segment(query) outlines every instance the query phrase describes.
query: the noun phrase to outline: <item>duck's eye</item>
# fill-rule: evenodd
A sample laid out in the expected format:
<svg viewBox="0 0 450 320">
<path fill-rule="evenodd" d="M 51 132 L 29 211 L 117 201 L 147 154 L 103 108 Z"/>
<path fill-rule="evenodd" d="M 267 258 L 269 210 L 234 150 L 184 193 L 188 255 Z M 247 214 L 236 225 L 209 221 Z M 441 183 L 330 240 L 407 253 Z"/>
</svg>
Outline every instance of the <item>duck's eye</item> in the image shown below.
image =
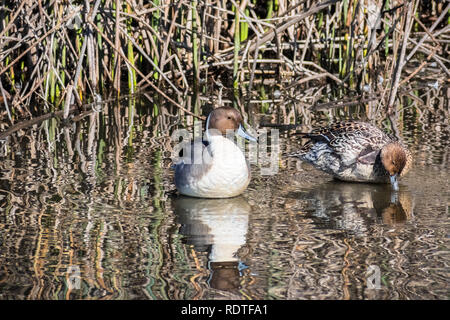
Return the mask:
<svg viewBox="0 0 450 320">
<path fill-rule="evenodd" d="M 229 120 L 231 120 L 231 117 L 229 116 L 226 118 Z"/>
</svg>

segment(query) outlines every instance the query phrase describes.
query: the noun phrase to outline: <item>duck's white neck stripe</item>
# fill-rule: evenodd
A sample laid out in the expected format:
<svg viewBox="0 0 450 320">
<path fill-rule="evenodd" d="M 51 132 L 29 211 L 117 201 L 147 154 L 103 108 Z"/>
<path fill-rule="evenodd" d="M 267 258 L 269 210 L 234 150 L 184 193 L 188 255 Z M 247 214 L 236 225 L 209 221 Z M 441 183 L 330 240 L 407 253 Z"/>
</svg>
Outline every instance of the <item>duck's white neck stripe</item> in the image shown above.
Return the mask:
<svg viewBox="0 0 450 320">
<path fill-rule="evenodd" d="M 206 132 L 205 130 L 206 136 L 206 140 L 208 141 L 210 140 L 209 129 L 209 124 L 211 113 L 210 113 L 207 118 L 206 125 Z"/>
</svg>

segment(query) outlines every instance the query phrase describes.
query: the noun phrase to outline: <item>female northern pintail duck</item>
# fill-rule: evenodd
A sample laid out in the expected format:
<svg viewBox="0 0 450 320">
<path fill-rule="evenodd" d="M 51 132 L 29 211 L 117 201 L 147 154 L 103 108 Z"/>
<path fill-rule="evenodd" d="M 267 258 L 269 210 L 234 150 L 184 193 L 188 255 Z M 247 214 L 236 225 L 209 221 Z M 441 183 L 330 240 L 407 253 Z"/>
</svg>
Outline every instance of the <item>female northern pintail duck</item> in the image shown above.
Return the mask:
<svg viewBox="0 0 450 320">
<path fill-rule="evenodd" d="M 331 126 L 317 129 L 306 135 L 310 140 L 297 152 L 289 155 L 310 163 L 319 169 L 332 175 L 339 180 L 348 181 L 382 183 L 386 183 L 390 181 L 394 190 L 399 191 L 397 176 L 403 177 L 410 169 L 412 164 L 412 155 L 402 142 L 389 136 L 378 128 L 368 123 L 348 121 L 336 123 Z"/>
<path fill-rule="evenodd" d="M 242 125 L 243 118 L 236 109 L 229 107 L 221 107 L 212 111 L 209 115 L 206 122 L 206 141 L 197 141 L 189 145 L 190 148 L 180 162 L 175 164 L 175 184 L 178 190 L 181 194 L 194 197 L 209 198 L 227 198 L 236 196 L 242 193 L 248 186 L 250 179 L 250 172 L 248 164 L 242 151 L 233 141 L 224 135 L 232 133 L 233 137 L 237 134 L 250 141 L 256 141 L 256 139 L 247 134 Z"/>
</svg>

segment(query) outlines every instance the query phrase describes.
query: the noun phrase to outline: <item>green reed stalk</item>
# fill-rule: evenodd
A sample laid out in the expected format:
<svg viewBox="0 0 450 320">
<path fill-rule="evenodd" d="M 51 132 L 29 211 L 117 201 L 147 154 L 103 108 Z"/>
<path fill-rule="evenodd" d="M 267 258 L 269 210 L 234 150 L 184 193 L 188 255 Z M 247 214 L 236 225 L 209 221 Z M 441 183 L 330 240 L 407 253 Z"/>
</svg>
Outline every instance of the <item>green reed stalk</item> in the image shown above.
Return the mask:
<svg viewBox="0 0 450 320">
<path fill-rule="evenodd" d="M 14 70 L 11 66 L 10 70 L 9 75 L 12 86 L 14 86 L 15 82 L 15 75 Z M 5 15 L 4 20 L 4 26 L 7 26 L 9 22 L 9 16 L 7 15 Z M 11 60 L 9 56 L 7 56 L 5 60 L 5 66 L 8 66 L 12 59 Z M 6 32 L 5 33 L 5 37 L 8 37 L 10 34 L 10 32 L 8 31 Z M 0 11 L 3 15 L 4 10 L 0 10 Z M 12 108 L 11 112 L 14 113 L 14 108 Z"/>
<path fill-rule="evenodd" d="M 115 82 L 114 78 L 115 80 L 116 61 L 116 56 L 117 54 L 114 49 L 111 49 L 111 56 L 109 61 L 110 63 L 109 67 L 110 65 L 111 78 L 113 82 L 114 84 Z M 110 20 L 117 19 L 118 19 L 116 16 L 117 11 L 116 8 L 116 4 L 114 0 L 112 3 L 112 13 L 113 19 Z M 115 31 L 117 32 L 116 29 Z"/>
<path fill-rule="evenodd" d="M 158 116 L 159 114 L 159 108 L 157 103 L 153 103 L 152 115 L 154 118 Z"/>
<path fill-rule="evenodd" d="M 156 35 L 157 32 L 158 34 L 158 30 L 160 27 L 160 17 L 161 15 L 159 10 L 155 10 L 152 14 L 152 20 L 151 18 L 152 23 L 152 27 L 154 30 Z M 159 64 L 159 60 L 157 55 L 156 53 L 153 59 L 153 60 L 156 66 L 160 65 Z M 155 70 L 154 71 L 153 78 L 157 81 L 159 77 L 159 73 Z M 158 0 L 154 0 L 153 3 L 155 7 L 159 7 L 160 3 L 160 1 Z M 154 43 L 158 43 L 158 40 L 155 34 L 154 37 L 153 35 Z M 161 66 L 162 70 L 163 66 Z M 154 49 L 157 50 L 157 48 Z"/>
<path fill-rule="evenodd" d="M 116 52 L 121 48 L 120 31 L 120 11 L 121 7 L 120 0 L 116 0 L 113 4 L 114 16 L 115 21 L 114 22 L 115 25 L 114 30 L 115 31 L 114 42 L 115 50 L 112 50 L 112 71 L 113 87 L 117 92 L 117 96 L 120 96 L 121 85 L 120 84 L 120 80 L 121 68 L 120 70 L 121 59 L 120 55 Z"/>
<path fill-rule="evenodd" d="M 54 92 L 54 101 L 51 102 L 54 103 L 59 99 L 61 90 L 60 86 L 61 84 L 57 81 L 57 77 L 61 72 L 57 63 L 56 62 L 56 56 L 59 49 L 58 45 L 58 41 L 55 37 L 54 41 L 53 54 L 53 64 L 55 69 L 54 78 Z"/>
<path fill-rule="evenodd" d="M 388 56 L 389 52 L 389 36 L 387 36 L 385 38 L 385 55 Z M 388 24 L 385 24 L 384 27 L 384 31 L 386 35 L 388 35 L 389 31 L 389 27 Z M 390 6 L 389 0 L 387 0 L 385 6 L 384 10 L 388 10 Z"/>
<path fill-rule="evenodd" d="M 81 53 L 82 43 L 81 35 L 83 31 L 81 27 L 77 29 L 76 34 L 75 44 L 75 48 L 78 54 L 80 54 Z M 78 82 L 77 84 L 76 84 L 79 96 L 80 96 L 81 100 L 83 100 L 82 85 L 82 78 L 81 76 L 74 80 Z"/>
<path fill-rule="evenodd" d="M 363 22 L 364 27 L 363 30 L 364 40 L 363 53 L 363 57 L 366 58 L 368 53 L 367 48 L 368 48 L 369 38 L 369 29 L 370 27 L 367 22 L 368 20 L 364 19 L 366 22 Z M 363 76 L 361 80 L 362 84 L 363 85 L 367 83 L 368 84 L 370 83 L 369 74 L 368 72 L 369 62 L 368 60 L 365 60 L 365 63 L 363 67 Z M 368 12 L 366 7 L 363 12 L 364 16 L 368 18 Z"/>
<path fill-rule="evenodd" d="M 265 87 L 262 83 L 260 86 L 260 99 L 263 100 L 267 100 L 268 98 L 267 94 L 266 93 Z M 266 102 L 262 102 L 264 103 L 261 103 L 261 112 L 263 113 L 267 113 L 269 109 L 270 104 Z"/>
<path fill-rule="evenodd" d="M 240 23 L 240 42 L 247 40 L 248 36 L 248 31 L 249 27 L 247 22 L 245 21 Z M 245 15 L 248 16 L 249 16 L 250 11 L 246 7 L 245 11 Z"/>
<path fill-rule="evenodd" d="M 134 93 L 136 89 L 137 85 L 136 72 L 134 68 L 130 67 L 130 69 L 128 73 L 128 79 L 129 91 L 130 93 Z M 131 40 L 128 40 L 127 47 L 127 57 L 130 62 L 134 67 L 135 65 L 135 60 L 133 46 Z M 132 19 L 130 18 L 131 19 L 127 19 L 127 32 L 132 38 L 132 29 L 131 25 Z M 130 15 L 132 12 L 132 10 L 128 2 L 127 5 L 127 11 Z"/>
<path fill-rule="evenodd" d="M 25 71 L 24 73 L 25 67 L 25 61 L 22 61 L 21 64 L 20 68 L 21 72 L 20 80 L 23 82 L 25 82 L 26 78 L 25 80 Z"/>
<path fill-rule="evenodd" d="M 348 0 L 344 0 L 343 3 L 343 22 L 345 26 L 347 23 L 348 7 L 349 5 Z"/>
<path fill-rule="evenodd" d="M 350 38 L 349 33 L 346 33 L 345 36 L 344 56 L 343 69 L 343 74 L 345 74 L 347 73 L 349 69 L 350 59 Z"/>
<path fill-rule="evenodd" d="M 62 69 L 60 73 L 60 77 L 63 85 L 66 85 L 65 72 L 67 64 L 67 46 L 64 44 L 62 48 L 61 55 L 61 61 Z"/>
<path fill-rule="evenodd" d="M 56 77 L 54 68 L 51 68 L 50 73 L 50 100 L 53 105 L 55 101 L 56 85 Z M 56 40 L 54 40 L 54 44 L 52 56 L 52 61 L 49 62 L 54 66 L 56 50 L 55 52 L 56 46 Z"/>
<path fill-rule="evenodd" d="M 267 12 L 266 19 L 268 19 L 272 18 L 274 9 L 274 2 L 273 0 L 269 0 L 268 2 L 267 0 L 266 6 Z"/>
<path fill-rule="evenodd" d="M 344 45 L 342 41 L 340 39 L 339 43 L 338 52 L 338 64 L 339 74 L 341 78 L 345 76 L 344 67 L 344 56 L 343 58 L 344 52 Z M 341 12 L 339 22 L 339 26 L 341 30 L 345 30 L 346 26 L 346 20 L 348 9 L 348 0 L 344 0 L 341 7 Z M 339 32 L 339 36 L 343 36 L 341 32 Z M 344 32 L 344 37 L 346 36 L 346 32 Z"/>
<path fill-rule="evenodd" d="M 419 32 L 419 24 L 416 20 L 414 23 L 414 27 L 413 28 L 414 32 Z M 416 10 L 415 15 L 414 13 L 416 19 L 419 19 L 419 12 L 417 11 Z M 450 15 L 449 18 L 450 20 Z"/>
<path fill-rule="evenodd" d="M 354 45 L 355 41 L 353 32 L 351 32 L 350 35 L 348 42 L 348 49 L 349 55 L 348 59 L 349 63 L 349 73 L 350 71 L 349 83 L 351 86 L 354 82 L 354 75 L 353 73 L 354 69 L 355 61 L 357 46 Z M 352 23 L 353 25 L 354 19 L 357 19 L 358 15 L 357 11 L 358 5 L 357 1 L 353 1 L 352 16 Z"/>
<path fill-rule="evenodd" d="M 199 67 L 198 52 L 199 48 L 198 45 L 197 14 L 197 1 L 193 1 L 192 4 L 192 39 L 193 53 L 192 57 L 193 61 L 194 81 L 194 90 L 196 93 L 198 88 L 199 72 Z"/>
<path fill-rule="evenodd" d="M 103 74 L 104 67 L 102 62 L 105 56 L 104 50 L 103 47 L 103 41 L 102 37 L 99 32 L 97 35 L 98 57 L 98 68 L 99 86 L 98 86 L 101 93 L 103 93 L 105 88 L 105 83 L 104 79 L 108 78 Z M 104 32 L 104 28 L 102 23 L 101 22 L 101 15 L 97 13 L 97 27 L 102 31 L 100 32 Z"/>
<path fill-rule="evenodd" d="M 339 73 L 342 78 L 344 76 L 343 63 L 343 46 L 340 40 L 338 50 L 339 59 L 338 60 Z"/>
<path fill-rule="evenodd" d="M 319 12 L 318 15 L 318 20 L 317 25 L 318 35 L 319 39 L 321 39 L 323 34 L 322 27 L 324 23 L 324 16 L 322 12 Z M 320 51 L 318 51 L 318 59 L 320 62 L 322 56 Z"/>
<path fill-rule="evenodd" d="M 240 1 L 236 1 L 236 5 L 239 7 L 234 7 L 233 10 L 235 13 L 235 21 L 234 26 L 235 24 L 234 41 L 234 54 L 233 75 L 233 86 L 235 91 L 235 95 L 239 87 L 238 72 L 239 59 L 240 43 L 240 24 L 239 22 L 240 18 L 239 9 Z"/>
<path fill-rule="evenodd" d="M 333 64 L 333 60 L 335 53 L 335 24 L 334 22 L 331 31 L 331 39 L 329 51 L 329 66 L 332 66 Z"/>
</svg>

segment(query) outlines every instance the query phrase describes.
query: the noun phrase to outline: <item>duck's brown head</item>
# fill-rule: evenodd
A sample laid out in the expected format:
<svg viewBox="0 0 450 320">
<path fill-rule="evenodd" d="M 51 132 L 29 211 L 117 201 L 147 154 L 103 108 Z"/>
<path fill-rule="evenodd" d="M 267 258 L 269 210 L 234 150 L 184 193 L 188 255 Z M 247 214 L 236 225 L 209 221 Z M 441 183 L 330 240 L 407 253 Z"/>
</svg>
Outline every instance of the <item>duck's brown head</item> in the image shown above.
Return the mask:
<svg viewBox="0 0 450 320">
<path fill-rule="evenodd" d="M 381 151 L 381 161 L 385 169 L 389 174 L 393 188 L 397 191 L 398 187 L 397 176 L 404 176 L 409 170 L 411 166 L 412 160 L 411 154 L 406 147 L 401 144 L 397 142 L 393 142 L 384 146 Z"/>
<path fill-rule="evenodd" d="M 236 131 L 237 134 L 247 139 L 253 141 L 257 140 L 246 133 L 244 128 L 242 125 L 243 119 L 240 113 L 235 109 L 231 107 L 220 107 L 213 110 L 209 115 L 207 121 L 207 132 L 211 135 L 226 135 L 228 130 Z"/>
<path fill-rule="evenodd" d="M 222 107 L 214 109 L 209 115 L 208 128 L 206 129 L 215 129 L 220 131 L 224 136 L 227 130 L 237 130 L 241 124 L 243 120 L 241 114 L 235 109 L 231 107 Z"/>
</svg>

